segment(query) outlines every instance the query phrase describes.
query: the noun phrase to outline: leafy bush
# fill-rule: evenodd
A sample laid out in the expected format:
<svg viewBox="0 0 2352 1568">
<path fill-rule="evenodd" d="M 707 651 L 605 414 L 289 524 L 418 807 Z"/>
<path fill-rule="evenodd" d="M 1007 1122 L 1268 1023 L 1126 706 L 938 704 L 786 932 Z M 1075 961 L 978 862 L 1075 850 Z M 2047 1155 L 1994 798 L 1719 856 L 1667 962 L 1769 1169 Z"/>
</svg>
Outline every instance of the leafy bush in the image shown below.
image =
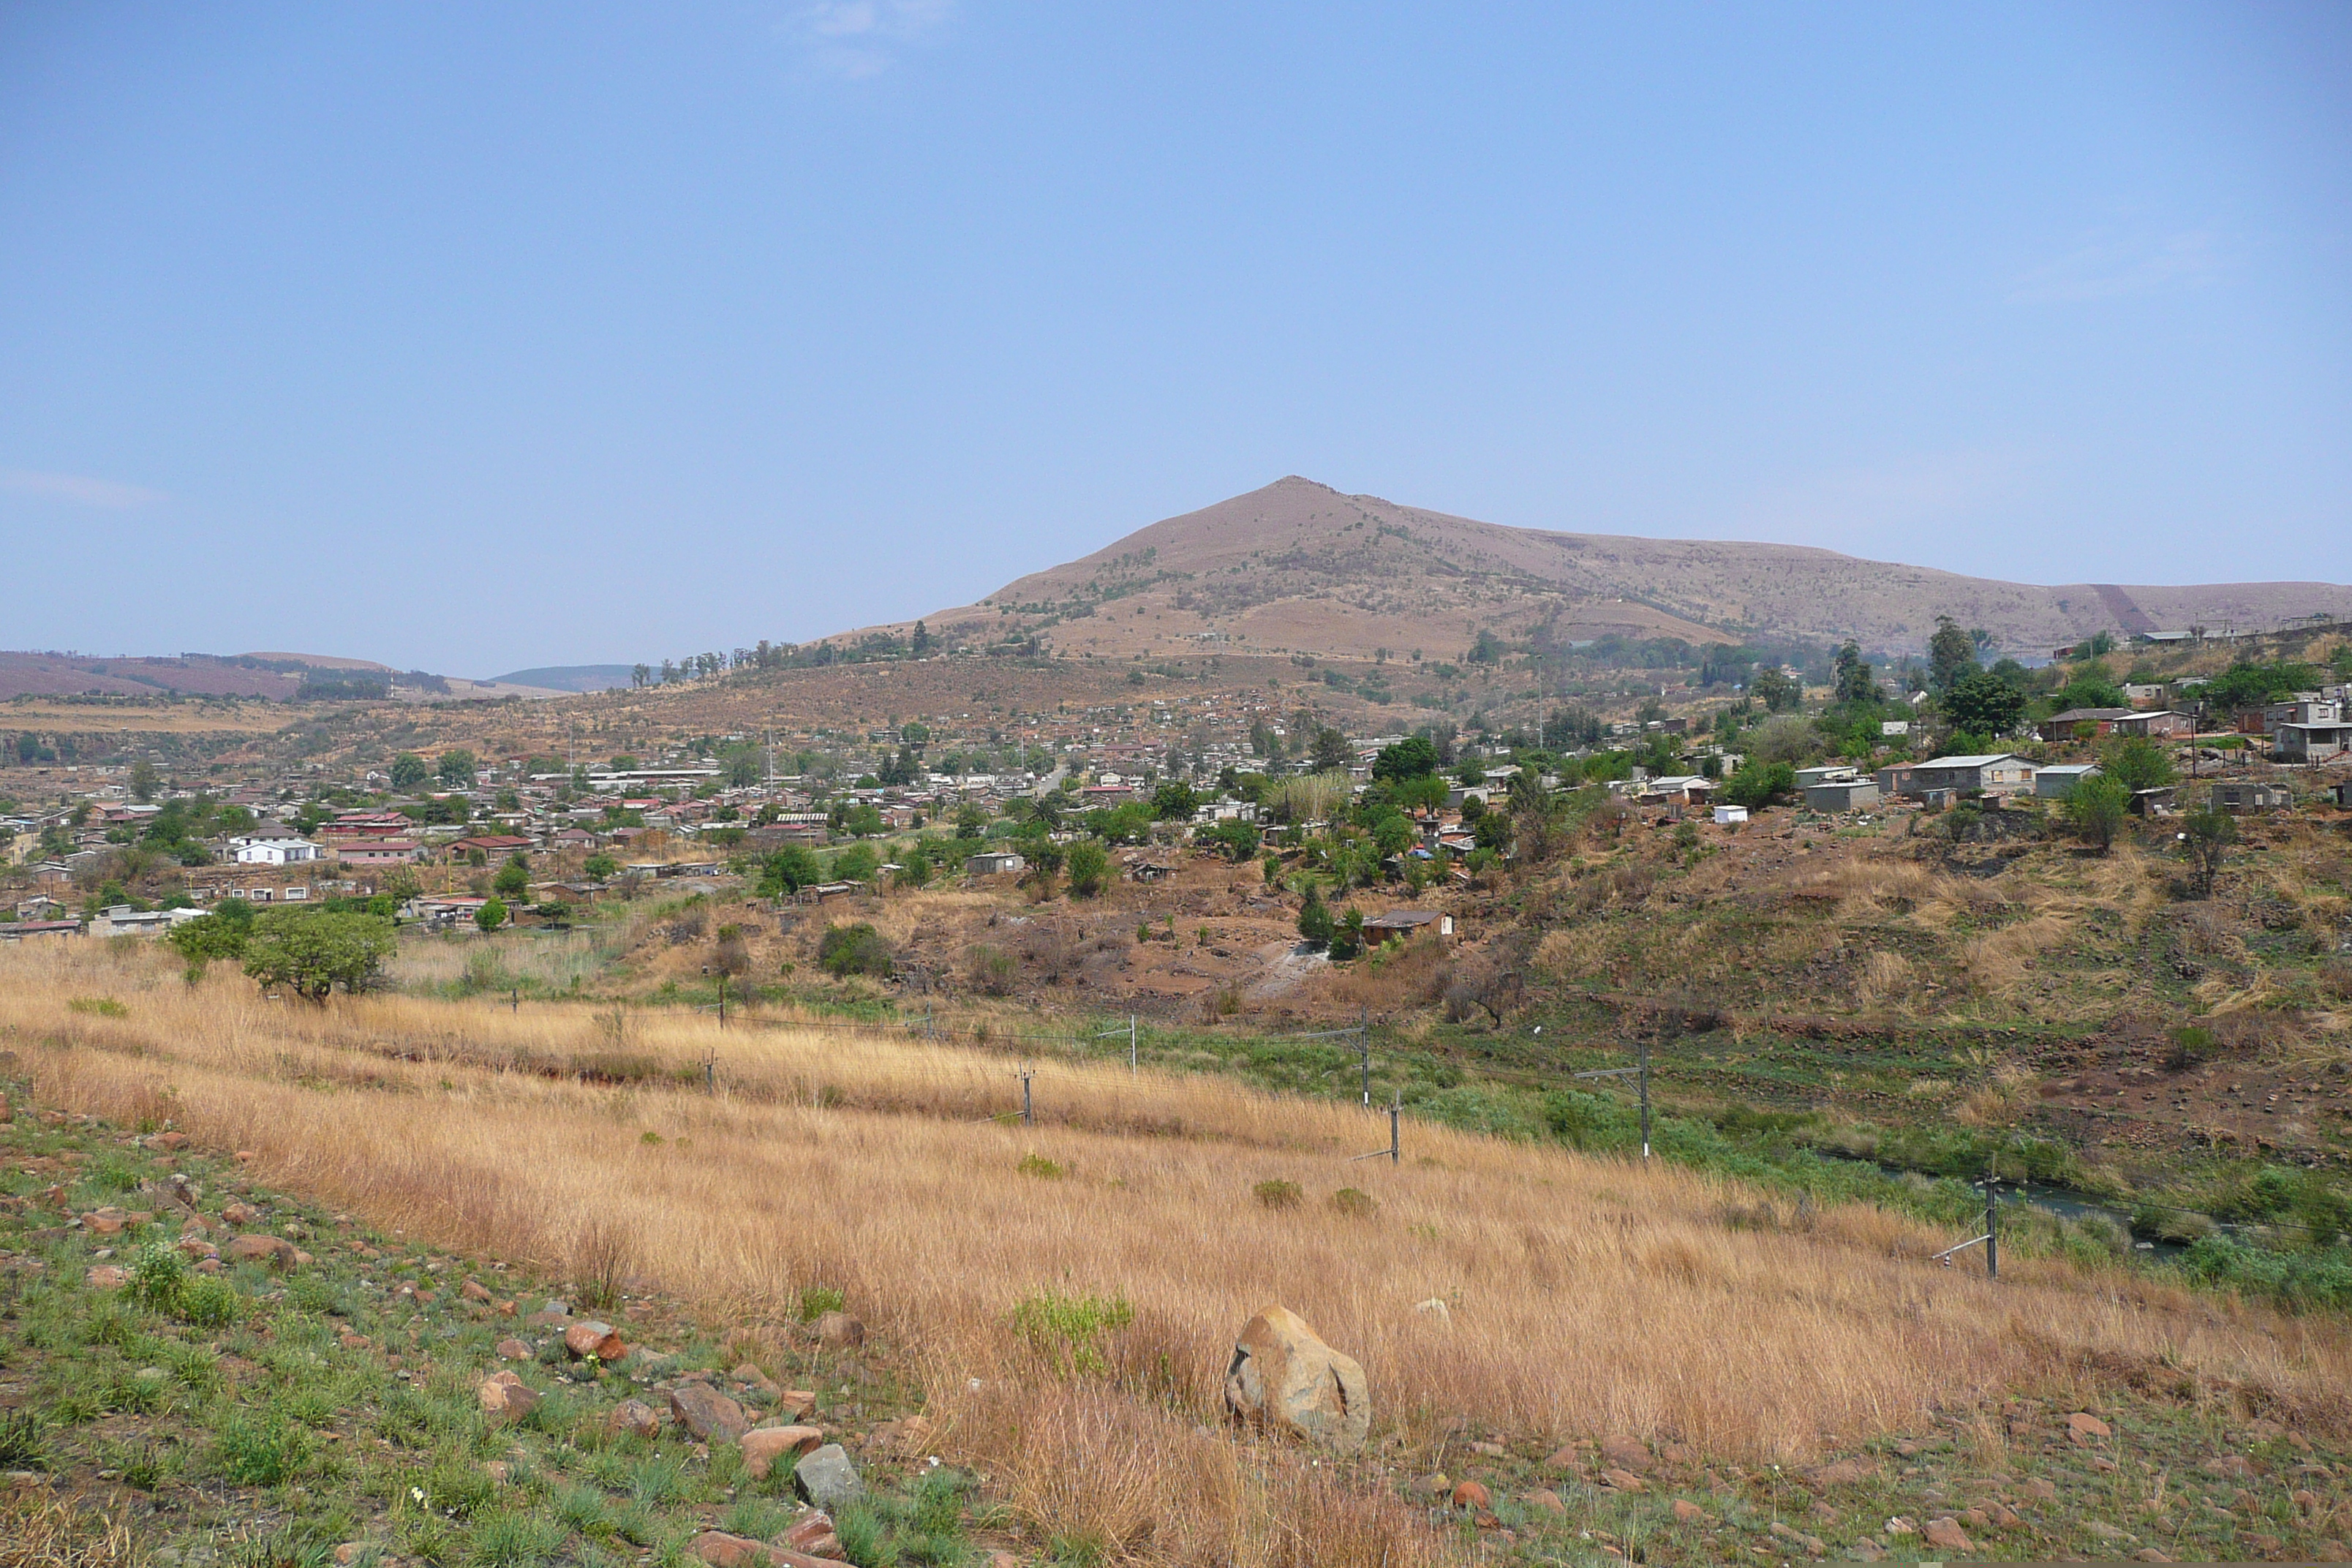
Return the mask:
<svg viewBox="0 0 2352 1568">
<path fill-rule="evenodd" d="M 172 1315 L 189 1325 L 208 1330 L 225 1329 L 237 1322 L 244 1314 L 244 1300 L 227 1281 L 217 1277 L 194 1275 L 184 1281 L 177 1292 Z"/>
<path fill-rule="evenodd" d="M 1059 1163 L 1034 1153 L 1024 1155 L 1015 1167 L 1019 1173 L 1048 1180 L 1059 1180 L 1066 1174 L 1066 1168 Z"/>
<path fill-rule="evenodd" d="M 1012 1330 L 1041 1355 L 1055 1363 L 1066 1375 L 1084 1373 L 1105 1373 L 1109 1370 L 1101 1342 L 1110 1333 L 1128 1326 L 1133 1320 L 1133 1308 L 1123 1297 L 1065 1296 L 1050 1288 L 1019 1301 L 1009 1316 Z"/>
<path fill-rule="evenodd" d="M 825 1313 L 843 1310 L 845 1305 L 845 1297 L 840 1289 L 824 1286 L 811 1286 L 801 1289 L 798 1298 L 798 1310 L 802 1321 L 813 1321 Z"/>
<path fill-rule="evenodd" d="M 1265 1207 L 1276 1210 L 1293 1208 L 1298 1205 L 1302 1199 L 1301 1190 L 1297 1184 L 1284 1179 L 1270 1179 L 1257 1183 L 1253 1190 L 1257 1201 Z"/>
<path fill-rule="evenodd" d="M 153 1311 L 170 1313 L 175 1310 L 189 1276 L 185 1256 L 170 1243 L 158 1238 L 141 1247 L 131 1258 L 125 1291 L 132 1300 Z"/>
<path fill-rule="evenodd" d="M 1333 1194 L 1330 1202 L 1334 1210 L 1345 1216 L 1352 1218 L 1368 1218 L 1373 1215 L 1377 1208 L 1376 1201 L 1368 1194 L 1351 1187 L 1343 1187 Z"/>
<path fill-rule="evenodd" d="M 861 921 L 848 925 L 829 925 L 820 940 L 818 960 L 821 966 L 837 978 L 860 973 L 886 979 L 891 973 L 893 962 L 888 943 L 870 923 Z"/>
<path fill-rule="evenodd" d="M 45 1424 L 36 1413 L 27 1408 L 0 1412 L 0 1469 L 44 1470 L 47 1464 L 47 1429 Z"/>
<path fill-rule="evenodd" d="M 281 1485 L 299 1475 L 308 1458 L 308 1437 L 299 1427 L 274 1415 L 233 1409 L 214 1428 L 215 1462 L 223 1479 L 234 1485 L 267 1487 Z"/>
<path fill-rule="evenodd" d="M 1107 883 L 1109 865 L 1108 852 L 1100 843 L 1091 840 L 1082 840 L 1071 845 L 1065 860 L 1070 893 L 1076 898 L 1089 899 L 1098 896 Z"/>
</svg>

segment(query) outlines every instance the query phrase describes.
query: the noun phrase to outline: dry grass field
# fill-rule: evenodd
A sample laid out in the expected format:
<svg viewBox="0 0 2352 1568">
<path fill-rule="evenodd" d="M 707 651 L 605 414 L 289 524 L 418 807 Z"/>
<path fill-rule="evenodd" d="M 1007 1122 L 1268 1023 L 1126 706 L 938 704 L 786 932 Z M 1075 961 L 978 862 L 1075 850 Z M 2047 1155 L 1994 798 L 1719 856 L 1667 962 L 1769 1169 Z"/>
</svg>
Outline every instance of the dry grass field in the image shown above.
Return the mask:
<svg viewBox="0 0 2352 1568">
<path fill-rule="evenodd" d="M 152 950 L 92 945 L 0 951 L 0 1033 L 47 1103 L 128 1121 L 170 1120 L 210 1144 L 254 1151 L 265 1179 L 445 1247 L 567 1271 L 607 1258 L 751 1334 L 792 1315 L 804 1287 L 832 1287 L 916 1368 L 945 1449 L 977 1466 L 1037 1537 L 1090 1534 L 1140 1562 L 1402 1563 L 1435 1550 L 1384 1496 L 1395 1468 L 1457 1424 L 1548 1441 L 1626 1430 L 1742 1463 L 1801 1461 L 2017 1390 L 2144 1379 L 2334 1435 L 2352 1430 L 2352 1337 L 2331 1318 L 2295 1318 L 2050 1260 L 2016 1259 L 1997 1284 L 1924 1261 L 1951 1239 L 1872 1208 L 1829 1208 L 1800 1228 L 1732 1228 L 1755 1197 L 1701 1177 L 1408 1125 L 1403 1163 L 1348 1159 L 1385 1142 L 1387 1125 L 1350 1107 L 1259 1096 L 1218 1081 L 1055 1063 L 1039 1070 L 1035 1126 L 989 1119 L 1020 1103 L 1012 1057 L 833 1031 L 728 1029 L 696 1016 L 373 996 L 315 1006 L 267 1000 L 226 973 L 193 986 Z M 1319 1468 L 1248 1446 L 1218 1425 L 1219 1385 L 1234 1333 L 1255 1310 L 1279 1300 L 1364 1364 L 1375 1396 L 1374 1448 L 1360 1465 Z M 1015 1331 L 1014 1306 L 1045 1291 L 1124 1300 L 1133 1321 L 1102 1337 L 1099 1365 L 1077 1370 Z M 1297 1183 L 1304 1202 L 1269 1208 L 1252 1191 L 1270 1178 Z M 1371 1194 L 1368 1216 L 1332 1205 L 1342 1186 Z"/>
</svg>

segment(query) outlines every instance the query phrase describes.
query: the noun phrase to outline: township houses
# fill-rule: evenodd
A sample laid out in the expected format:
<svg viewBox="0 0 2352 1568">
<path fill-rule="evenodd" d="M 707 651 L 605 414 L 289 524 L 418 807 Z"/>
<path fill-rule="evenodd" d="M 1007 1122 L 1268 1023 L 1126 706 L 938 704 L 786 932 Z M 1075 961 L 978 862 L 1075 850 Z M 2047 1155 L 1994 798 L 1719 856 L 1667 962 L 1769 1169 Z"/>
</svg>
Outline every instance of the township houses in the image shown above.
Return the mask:
<svg viewBox="0 0 2352 1568">
<path fill-rule="evenodd" d="M 1938 757 L 1911 765 L 1904 795 L 1925 799 L 1932 794 L 1948 792 L 1955 795 L 1977 795 L 2004 796 L 2032 790 L 2037 765 L 2012 753 L 1989 753 Z"/>
<path fill-rule="evenodd" d="M 1441 938 L 1453 936 L 1454 924 L 1452 916 L 1437 910 L 1423 909 L 1396 909 L 1368 918 L 1362 924 L 1367 939 L 1374 942 L 1408 939 L 1424 931 L 1433 931 Z"/>
<path fill-rule="evenodd" d="M 2054 714 L 2039 726 L 2043 741 L 2062 741 L 2081 738 L 2086 727 L 2096 736 L 2142 736 L 2158 739 L 2185 739 L 2193 736 L 2196 723 L 2192 716 L 2167 710 L 2145 710 L 2125 708 L 2078 708 Z"/>
<path fill-rule="evenodd" d="M 414 863 L 423 857 L 423 847 L 412 839 L 370 838 L 349 840 L 337 847 L 337 858 L 343 865 L 354 867 L 398 866 Z"/>
<path fill-rule="evenodd" d="M 265 823 L 229 840 L 235 861 L 238 864 L 280 866 L 320 859 L 321 848 L 291 828 L 277 824 Z"/>
<path fill-rule="evenodd" d="M 2045 765 L 2036 772 L 2033 794 L 2039 798 L 2063 799 L 2070 795 L 2077 784 L 2087 778 L 2100 774 L 2103 771 L 2096 763 Z"/>
<path fill-rule="evenodd" d="M 2352 722 L 2347 722 L 2344 701 L 2336 699 L 2300 697 L 2291 701 L 2268 706 L 2263 712 L 2264 731 L 2273 737 L 2274 760 L 2294 763 L 2320 763 L 2352 751 Z"/>
<path fill-rule="evenodd" d="M 480 834 L 455 839 L 446 847 L 453 857 L 465 858 L 478 850 L 489 858 L 500 858 L 520 852 L 526 853 L 537 847 L 530 837 L 509 834 Z"/>
</svg>

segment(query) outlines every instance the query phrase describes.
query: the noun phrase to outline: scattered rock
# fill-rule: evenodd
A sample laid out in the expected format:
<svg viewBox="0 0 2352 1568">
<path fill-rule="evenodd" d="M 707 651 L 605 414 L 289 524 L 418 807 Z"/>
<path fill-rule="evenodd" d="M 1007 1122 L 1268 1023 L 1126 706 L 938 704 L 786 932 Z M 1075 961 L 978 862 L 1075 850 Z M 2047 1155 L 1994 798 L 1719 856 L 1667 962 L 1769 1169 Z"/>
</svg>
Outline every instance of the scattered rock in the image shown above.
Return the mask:
<svg viewBox="0 0 2352 1568">
<path fill-rule="evenodd" d="M 1499 1458 L 1506 1457 L 1507 1451 L 1506 1446 L 1500 1443 L 1488 1441 L 1475 1441 L 1469 1445 L 1471 1451 L 1483 1457 Z"/>
<path fill-rule="evenodd" d="M 1895 1535 L 1912 1534 L 1916 1533 L 1916 1527 L 1906 1519 L 1901 1516 L 1895 1516 L 1888 1520 L 1885 1528 L 1885 1533 Z"/>
<path fill-rule="evenodd" d="M 177 1244 L 177 1249 L 192 1258 L 218 1258 L 220 1247 L 198 1235 L 184 1235 Z"/>
<path fill-rule="evenodd" d="M 756 1540 L 713 1530 L 698 1533 L 688 1543 L 687 1552 L 711 1568 L 770 1568 L 770 1548 Z"/>
<path fill-rule="evenodd" d="M 1923 1540 L 1928 1544 L 1942 1550 L 1966 1552 L 1972 1550 L 1972 1542 L 1956 1521 L 1948 1516 L 1928 1521 L 1921 1532 Z"/>
<path fill-rule="evenodd" d="M 806 1421 L 815 1414 L 817 1406 L 817 1396 L 814 1392 L 802 1390 L 783 1390 L 777 1394 L 775 1402 L 779 1414 L 801 1421 Z"/>
<path fill-rule="evenodd" d="M 129 1225 L 129 1215 L 121 1208 L 110 1206 L 99 1209 L 82 1216 L 82 1223 L 87 1229 L 97 1235 L 113 1235 L 121 1233 Z"/>
<path fill-rule="evenodd" d="M 1367 1380 L 1360 1363 L 1323 1342 L 1305 1321 L 1284 1307 L 1271 1306 L 1251 1320 L 1239 1335 L 1224 1381 L 1225 1404 L 1231 1417 L 1244 1425 L 1287 1433 L 1303 1439 L 1349 1452 L 1361 1447 L 1368 1432 L 1371 1411 Z"/>
<path fill-rule="evenodd" d="M 734 1442 L 750 1430 L 751 1424 L 740 1405 L 705 1384 L 683 1383 L 669 1393 L 669 1405 L 674 1418 L 698 1439 L 706 1442 Z"/>
<path fill-rule="evenodd" d="M 1885 1559 L 1886 1551 L 1874 1541 L 1865 1537 L 1853 1542 L 1845 1549 L 1854 1560 L 1864 1562 L 1878 1562 Z"/>
<path fill-rule="evenodd" d="M 526 1416 L 539 1404 L 539 1395 L 525 1385 L 514 1372 L 503 1370 L 491 1375 L 478 1386 L 478 1399 L 483 1414 L 493 1427 L 503 1426 Z"/>
<path fill-rule="evenodd" d="M 736 1367 L 729 1375 L 732 1381 L 748 1385 L 772 1399 L 780 1396 L 782 1391 L 770 1377 L 755 1365 L 746 1363 Z"/>
<path fill-rule="evenodd" d="M 841 1545 L 833 1520 L 824 1510 L 815 1510 L 798 1521 L 780 1538 L 780 1543 L 789 1550 L 822 1558 L 840 1556 Z"/>
<path fill-rule="evenodd" d="M 1817 1499 L 1808 1510 L 1809 1517 L 1820 1523 L 1834 1526 L 1842 1522 L 1842 1515 L 1839 1510 Z"/>
<path fill-rule="evenodd" d="M 2015 1511 L 2005 1505 L 1996 1501 L 1988 1505 L 1985 1510 L 1992 1525 L 2003 1529 L 2018 1528 L 2022 1522 L 2021 1518 Z"/>
<path fill-rule="evenodd" d="M 618 1362 L 625 1358 L 628 1352 L 627 1347 L 618 1332 L 609 1324 L 591 1319 L 573 1323 L 564 1330 L 562 1339 L 565 1349 L 572 1357 L 583 1359 L 592 1355 L 607 1363 Z"/>
<path fill-rule="evenodd" d="M 812 1505 L 830 1510 L 861 1500 L 866 1491 L 848 1456 L 839 1444 L 826 1444 L 801 1457 L 793 1469 L 795 1491 Z"/>
<path fill-rule="evenodd" d="M 1413 1310 L 1417 1314 L 1432 1317 L 1450 1327 L 1451 1317 L 1449 1304 L 1442 1298 L 1432 1298 L 1416 1303 Z"/>
<path fill-rule="evenodd" d="M 532 1348 L 527 1343 L 518 1339 L 508 1338 L 499 1341 L 496 1347 L 496 1352 L 501 1359 L 512 1361 L 526 1361 L 533 1359 L 534 1353 Z"/>
<path fill-rule="evenodd" d="M 1437 1471 L 1411 1479 L 1406 1484 L 1407 1494 L 1416 1499 L 1433 1500 L 1450 1496 L 1453 1482 L 1443 1471 Z"/>
<path fill-rule="evenodd" d="M 1492 1500 L 1488 1489 L 1475 1479 L 1465 1479 L 1456 1485 L 1451 1493 L 1453 1504 L 1458 1508 L 1486 1510 L 1491 1508 Z"/>
<path fill-rule="evenodd" d="M 88 1268 L 86 1275 L 86 1284 L 89 1289 L 116 1289 L 126 1284 L 129 1278 L 128 1271 L 122 1267 L 108 1264 L 101 1264 Z"/>
<path fill-rule="evenodd" d="M 250 1226 L 261 1219 L 261 1211 L 252 1205 L 240 1201 L 234 1201 L 226 1205 L 223 1211 L 223 1220 L 230 1226 L 239 1227 Z"/>
<path fill-rule="evenodd" d="M 2117 1527 L 2098 1520 L 2088 1520 L 2082 1522 L 2082 1529 L 2105 1541 L 2114 1542 L 2132 1539 L 2127 1532 Z"/>
<path fill-rule="evenodd" d="M 1674 1516 L 1678 1522 L 1687 1525 L 1702 1524 L 1707 1521 L 1707 1513 L 1695 1503 L 1684 1499 L 1677 1499 L 1673 1501 L 1672 1510 Z"/>
<path fill-rule="evenodd" d="M 372 1341 L 366 1336 L 345 1331 L 339 1337 L 339 1342 L 341 1348 L 352 1351 L 362 1351 L 372 1348 Z"/>
<path fill-rule="evenodd" d="M 2067 1415 L 2066 1424 L 2071 1440 L 2081 1442 L 2107 1438 L 2112 1435 L 2110 1426 L 2088 1413 L 2078 1412 Z"/>
<path fill-rule="evenodd" d="M 1646 1490 L 1646 1481 L 1622 1468 L 1611 1467 L 1603 1469 L 1601 1475 L 1602 1481 L 1612 1489 L 1631 1493 L 1637 1493 Z"/>
<path fill-rule="evenodd" d="M 934 1426 L 927 1417 L 916 1414 L 897 1421 L 886 1423 L 875 1429 L 872 1437 L 876 1446 L 895 1451 L 903 1458 L 916 1458 L 923 1455 L 933 1446 Z"/>
<path fill-rule="evenodd" d="M 865 1342 L 866 1330 L 861 1321 L 845 1312 L 829 1310 L 819 1317 L 815 1325 L 816 1337 L 821 1344 L 831 1349 L 856 1348 Z"/>
<path fill-rule="evenodd" d="M 2206 1459 L 2200 1467 L 2208 1473 L 2223 1479 L 2247 1480 L 2257 1479 L 2258 1473 L 2254 1466 L 2244 1457 L 2237 1455 L 2219 1455 Z"/>
<path fill-rule="evenodd" d="M 247 1150 L 239 1150 L 235 1152 L 233 1158 L 240 1163 L 247 1163 L 257 1161 L 259 1157 L 257 1152 Z"/>
<path fill-rule="evenodd" d="M 823 1442 L 824 1433 L 817 1427 L 798 1426 L 756 1428 L 744 1433 L 739 1440 L 746 1471 L 755 1479 L 765 1479 L 776 1459 L 788 1454 L 796 1458 L 812 1451 Z"/>
<path fill-rule="evenodd" d="M 1564 1517 L 1567 1511 L 1564 1501 L 1556 1491 L 1550 1489 L 1541 1489 L 1526 1494 L 1524 1500 L 1529 1505 L 1556 1517 Z"/>
<path fill-rule="evenodd" d="M 2020 1483 L 2020 1489 L 2041 1500 L 2054 1500 L 2058 1495 L 2054 1483 L 2045 1478 L 2032 1477 L 2025 1479 Z"/>
<path fill-rule="evenodd" d="M 293 1266 L 297 1259 L 297 1250 L 292 1244 L 279 1237 L 264 1234 L 247 1234 L 233 1237 L 225 1250 L 225 1257 L 231 1262 L 259 1262 L 280 1268 Z"/>
<path fill-rule="evenodd" d="M 1874 1473 L 1875 1468 L 1854 1458 L 1845 1458 L 1833 1461 L 1820 1467 L 1813 1472 L 1812 1478 L 1816 1484 L 1824 1487 L 1849 1486 L 1859 1484 L 1865 1477 Z"/>
<path fill-rule="evenodd" d="M 1603 1437 L 1601 1447 L 1602 1458 L 1608 1465 L 1639 1475 L 1646 1475 L 1654 1463 L 1648 1446 L 1639 1438 L 1624 1433 L 1615 1433 Z"/>
<path fill-rule="evenodd" d="M 472 1279 L 467 1279 L 461 1287 L 461 1295 L 467 1300 L 482 1302 L 488 1302 L 493 1299 L 492 1294 L 488 1289 Z"/>
<path fill-rule="evenodd" d="M 1827 1545 L 1819 1538 L 1796 1530 L 1784 1522 L 1775 1521 L 1770 1527 L 1770 1534 L 1799 1546 L 1813 1556 L 1819 1557 L 1826 1554 Z"/>
<path fill-rule="evenodd" d="M 2103 1456 L 2094 1456 L 2090 1461 L 2090 1468 L 2103 1474 L 2113 1474 L 2117 1468 L 2115 1461 Z"/>
<path fill-rule="evenodd" d="M 661 1425 L 658 1415 L 652 1407 L 638 1400 L 629 1398 L 615 1405 L 607 1417 L 608 1428 L 616 1433 L 628 1433 L 649 1440 L 658 1436 Z"/>
<path fill-rule="evenodd" d="M 1576 1473 L 1581 1470 L 1583 1464 L 1582 1451 L 1574 1444 L 1568 1444 L 1558 1448 L 1542 1461 L 1543 1468 L 1557 1473 Z"/>
</svg>

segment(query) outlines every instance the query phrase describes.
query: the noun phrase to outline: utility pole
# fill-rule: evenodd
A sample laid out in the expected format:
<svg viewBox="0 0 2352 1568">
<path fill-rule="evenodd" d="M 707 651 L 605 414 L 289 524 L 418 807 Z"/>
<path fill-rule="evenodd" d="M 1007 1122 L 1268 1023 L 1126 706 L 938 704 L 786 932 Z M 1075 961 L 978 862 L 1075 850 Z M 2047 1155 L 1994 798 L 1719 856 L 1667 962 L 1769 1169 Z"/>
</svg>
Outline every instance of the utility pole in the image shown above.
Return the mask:
<svg viewBox="0 0 2352 1568">
<path fill-rule="evenodd" d="M 1365 1036 L 1358 1040 L 1361 1061 L 1362 1087 L 1362 1102 L 1366 1109 L 1370 1107 L 1370 1055 L 1369 1037 Z"/>
<path fill-rule="evenodd" d="M 1592 1070 L 1572 1074 L 1573 1079 L 1584 1079 L 1632 1077 L 1637 1078 L 1638 1088 L 1643 1160 L 1651 1159 L 1651 1108 L 1650 1100 L 1651 1048 L 1649 1039 L 1644 1036 L 1639 1046 L 1639 1065 L 1635 1067 Z"/>
</svg>

